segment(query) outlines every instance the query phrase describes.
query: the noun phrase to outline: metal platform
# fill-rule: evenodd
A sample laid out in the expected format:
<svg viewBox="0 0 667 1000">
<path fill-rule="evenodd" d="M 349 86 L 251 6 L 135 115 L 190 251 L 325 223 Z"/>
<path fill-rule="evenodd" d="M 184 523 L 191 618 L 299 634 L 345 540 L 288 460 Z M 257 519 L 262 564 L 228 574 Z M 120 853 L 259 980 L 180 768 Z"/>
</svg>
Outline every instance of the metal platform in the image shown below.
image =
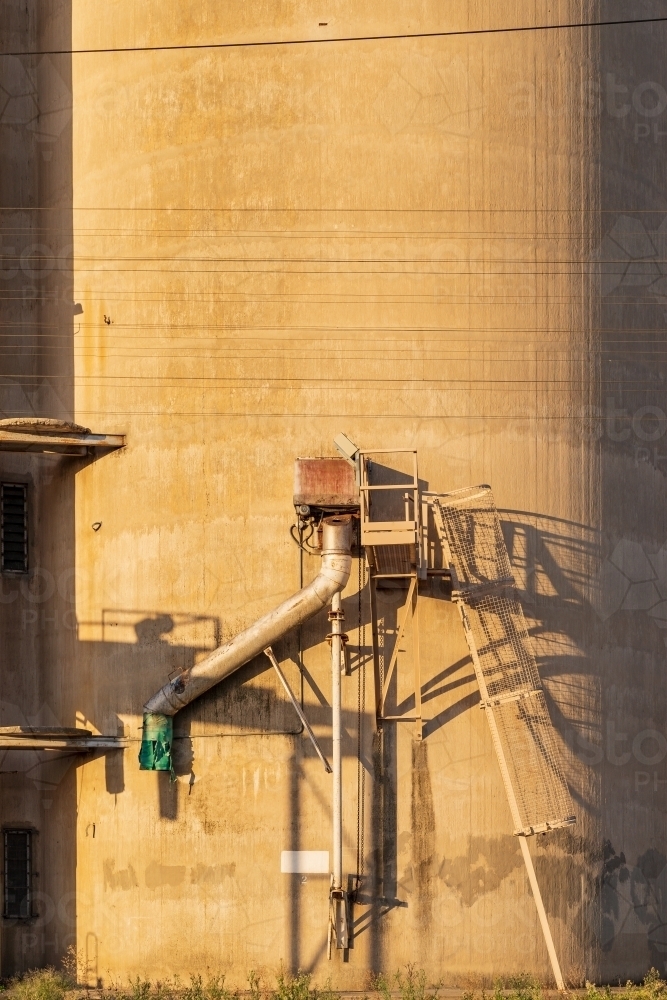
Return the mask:
<svg viewBox="0 0 667 1000">
<path fill-rule="evenodd" d="M 411 449 L 383 449 L 371 451 L 359 451 L 360 495 L 360 536 L 368 564 L 373 652 L 376 716 L 377 723 L 390 722 L 409 722 L 415 724 L 415 738 L 421 741 L 423 733 L 421 694 L 421 671 L 419 641 L 418 581 L 423 569 L 420 559 L 421 509 L 416 451 Z M 384 634 L 381 641 L 377 608 L 377 584 L 384 579 L 405 579 L 408 588 L 405 605 L 396 630 L 394 644 L 389 663 L 385 661 Z M 412 637 L 412 665 L 414 680 L 414 715 L 387 714 L 386 703 L 392 680 L 397 676 L 399 651 L 409 623 Z M 402 470 L 384 464 L 385 456 L 401 457 L 397 464 L 405 466 Z"/>
<path fill-rule="evenodd" d="M 0 749 L 63 751 L 82 753 L 89 753 L 97 750 L 122 749 L 130 746 L 131 740 L 125 737 L 95 736 L 88 730 L 73 728 L 54 727 L 48 728 L 26 727 L 0 727 Z"/>
<path fill-rule="evenodd" d="M 29 417 L 0 420 L 0 452 L 56 454 L 67 456 L 79 457 L 120 448 L 125 445 L 125 436 L 114 434 L 95 434 L 89 429 L 73 423 L 50 418 Z"/>
<path fill-rule="evenodd" d="M 419 522 L 420 512 L 417 452 L 413 450 L 384 450 L 360 451 L 360 509 L 361 543 L 365 548 L 374 577 L 408 577 L 416 574 L 419 564 Z M 400 456 L 407 456 L 408 471 L 400 471 L 377 462 L 377 456 Z"/>
</svg>

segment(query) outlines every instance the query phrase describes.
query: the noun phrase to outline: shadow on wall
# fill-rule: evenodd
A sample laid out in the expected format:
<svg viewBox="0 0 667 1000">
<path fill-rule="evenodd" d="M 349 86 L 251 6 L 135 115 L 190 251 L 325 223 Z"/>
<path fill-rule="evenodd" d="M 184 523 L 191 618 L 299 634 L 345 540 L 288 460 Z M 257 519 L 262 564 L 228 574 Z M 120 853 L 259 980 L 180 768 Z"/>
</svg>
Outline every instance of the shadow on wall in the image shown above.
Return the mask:
<svg viewBox="0 0 667 1000">
<path fill-rule="evenodd" d="M 32 0 L 8 0 L 3 5 L 0 46 L 4 53 L 43 53 L 48 48 L 64 55 L 0 55 L 0 236 L 2 240 L 0 286 L 3 332 L 0 359 L 2 390 L 0 416 L 74 419 L 74 321 L 77 311 L 73 297 L 72 114 L 71 1 L 43 3 Z M 68 900 L 75 890 L 76 856 L 76 790 L 68 762 L 47 762 L 32 755 L 20 765 L 4 756 L 0 781 L 0 805 L 4 823 L 36 829 L 34 867 L 41 872 L 40 890 L 45 900 Z M 0 625 L 3 647 L 3 693 L 21 708 L 21 719 L 3 711 L 7 725 L 25 718 L 48 724 L 56 719 L 69 726 L 75 723 L 68 695 L 77 634 L 50 621 L 25 623 L 12 601 L 0 605 Z M 76 565 L 74 527 L 74 465 L 55 456 L 0 455 L 1 480 L 28 485 L 30 573 L 21 580 L 31 597 L 41 588 L 36 566 L 58 579 Z M 49 909 L 49 923 L 2 925 L 2 975 L 57 962 L 75 938 L 69 907 Z M 21 610 L 35 610 L 29 599 L 24 598 Z M 58 605 L 60 615 L 69 609 L 65 601 Z"/>
<path fill-rule="evenodd" d="M 525 512 L 502 511 L 503 529 L 549 702 L 550 714 L 562 739 L 568 779 L 579 817 L 573 832 L 562 831 L 545 839 L 535 862 L 549 912 L 576 929 L 601 979 L 642 974 L 652 965 L 662 970 L 667 967 L 665 892 L 667 881 L 667 854 L 662 816 L 667 808 L 667 782 L 663 775 L 667 749 L 665 691 L 662 679 L 667 635 L 659 604 L 667 585 L 663 554 L 667 536 L 641 540 L 603 536 L 585 527 Z M 606 831 L 620 829 L 624 850 L 616 850 Z M 599 805 L 606 801 L 614 805 L 611 814 Z"/>
<path fill-rule="evenodd" d="M 601 841 L 604 847 L 601 899 L 602 976 L 607 981 L 642 973 L 651 963 L 664 973 L 667 967 L 664 901 L 667 847 L 666 813 L 667 695 L 664 681 L 667 593 L 665 568 L 667 477 L 667 359 L 663 350 L 667 285 L 665 281 L 667 214 L 665 143 L 667 136 L 667 80 L 664 60 L 665 26 L 638 24 L 625 29 L 606 29 L 600 36 L 600 77 L 605 87 L 601 95 L 599 176 L 600 224 L 591 258 L 600 262 L 595 290 L 599 298 L 599 329 L 595 331 L 599 353 L 598 427 L 602 542 L 599 607 L 604 623 L 600 630 L 601 694 L 604 739 L 587 756 L 597 760 L 602 743 L 602 790 Z"/>
<path fill-rule="evenodd" d="M 607 618 L 603 612 L 600 538 L 587 527 L 529 512 L 501 511 L 502 524 L 555 725 L 562 738 L 568 780 L 577 805 L 578 827 L 551 835 L 536 845 L 536 864 L 549 914 L 562 921 L 592 954 L 599 948 L 611 953 L 618 937 L 641 941 L 653 956 L 662 948 L 662 882 L 667 876 L 663 850 L 647 830 L 635 830 L 633 851 L 617 854 L 599 838 L 599 783 L 617 790 L 620 805 L 627 801 L 627 786 L 640 777 L 639 793 L 653 792 L 653 764 L 667 744 L 649 715 L 637 716 L 635 729 L 628 706 L 624 717 L 615 717 L 612 743 L 600 699 L 600 662 L 589 653 L 623 635 L 635 650 L 664 650 L 661 628 L 643 612 L 620 608 Z M 429 769 L 429 736 L 478 702 L 479 693 L 460 690 L 475 681 L 468 656 L 423 676 L 422 700 L 438 709 L 425 728 L 426 741 L 413 747 L 409 874 L 399 872 L 396 728 L 387 726 L 371 740 L 370 725 L 363 735 L 361 764 L 372 787 L 367 875 L 356 898 L 356 934 L 370 933 L 373 959 L 382 962 L 384 916 L 397 907 L 413 905 L 419 926 L 427 929 L 438 893 L 447 886 L 467 908 L 515 874 L 522 864 L 512 835 L 488 839 L 471 837 L 468 853 L 454 856 L 436 841 L 433 777 Z M 84 709 L 103 731 L 111 732 L 125 714 L 137 717 L 142 707 L 132 699 L 149 697 L 173 672 L 188 669 L 220 641 L 221 625 L 216 618 L 163 612 L 105 610 L 101 623 L 81 623 L 81 632 L 92 637 L 77 644 L 81 668 L 97 678 L 94 701 Z M 259 657 L 176 716 L 173 764 L 180 781 L 172 782 L 168 773 L 158 775 L 159 813 L 164 820 L 178 819 L 179 795 L 191 794 L 196 774 L 197 729 L 205 722 L 209 732 L 298 735 L 301 728 L 265 657 Z M 405 590 L 392 584 L 378 592 L 385 656 L 390 656 Z M 344 601 L 351 638 L 353 672 L 372 667 L 370 646 L 354 648 L 354 625 L 369 626 L 367 591 L 360 604 L 355 594 Z M 302 680 L 314 693 L 307 715 L 312 724 L 327 732 L 331 719 L 328 693 L 305 668 Z M 295 691 L 299 691 L 299 647 L 297 634 L 286 637 L 276 649 Z M 122 795 L 125 787 L 122 752 L 105 756 L 106 787 L 109 794 Z M 294 775 L 292 823 L 298 826 L 300 760 L 315 754 L 305 737 L 291 765 Z M 324 643 L 328 625 L 324 614 L 303 629 L 302 646 L 306 650 Z M 424 596 L 443 602 L 449 595 L 441 583 L 428 581 L 423 587 Z M 343 713 L 344 731 L 355 733 L 359 722 L 355 710 Z M 116 706 L 117 715 L 103 723 L 94 703 Z M 410 697 L 397 699 L 400 712 L 408 714 L 415 703 Z M 357 756 L 356 740 L 344 742 L 344 754 Z M 292 951 L 297 966 L 301 959 L 296 929 Z M 330 736 L 320 739 L 325 754 L 331 755 Z M 130 749 L 126 760 L 135 767 L 135 751 Z M 655 791 L 664 807 L 663 784 Z M 650 774 L 650 787 L 644 788 L 644 774 Z"/>
<path fill-rule="evenodd" d="M 362 765 L 373 784 L 369 875 L 357 898 L 356 933 L 371 933 L 371 950 L 382 963 L 382 922 L 387 913 L 412 901 L 422 930 L 427 928 L 438 886 L 455 887 L 464 905 L 471 906 L 479 895 L 494 891 L 521 863 L 512 835 L 482 846 L 476 839 L 465 858 L 446 858 L 436 845 L 433 791 L 428 758 L 428 737 L 479 701 L 478 691 L 458 693 L 475 679 L 469 658 L 465 656 L 422 679 L 423 704 L 446 704 L 425 727 L 426 741 L 413 747 L 411 876 L 399 878 L 398 857 L 396 727 L 386 726 L 362 752 Z M 548 687 L 558 677 L 562 685 L 551 701 L 556 723 L 561 732 L 576 724 L 577 701 L 559 702 L 573 670 L 586 672 L 586 661 L 578 653 L 591 611 L 583 588 L 598 548 L 587 529 L 519 512 L 503 516 L 507 539 Z M 96 690 L 102 704 L 110 704 L 113 692 L 104 690 L 106 676 L 114 691 L 139 692 L 146 698 L 176 670 L 189 669 L 198 657 L 219 643 L 220 623 L 202 619 L 159 612 L 108 611 L 103 614 L 103 641 L 81 642 L 81 652 L 100 681 Z M 301 729 L 265 658 L 260 656 L 176 717 L 174 765 L 178 776 L 194 779 L 196 768 L 196 739 L 191 736 L 193 724 L 207 723 L 219 733 L 245 732 L 298 734 Z M 559 838 L 557 850 L 544 854 L 549 873 L 546 902 L 551 912 L 562 916 L 563 898 L 572 912 L 581 907 L 580 858 L 567 859 L 585 849 L 576 838 Z M 394 647 L 398 614 L 406 595 L 406 588 L 389 581 L 377 592 L 385 663 Z M 158 774 L 160 817 L 175 821 L 184 784 Z M 304 683 L 310 686 L 317 703 L 307 708 L 312 725 L 328 730 L 331 711 L 327 696 L 308 671 L 304 671 Z M 285 637 L 277 651 L 283 661 L 291 659 L 292 688 L 298 690 L 298 641 L 294 635 Z M 305 650 L 324 643 L 328 625 L 324 614 L 303 629 L 302 643 Z M 359 606 L 357 594 L 345 599 L 346 621 L 370 625 L 367 592 Z M 450 596 L 439 581 L 424 583 L 424 594 L 439 602 Z M 353 669 L 370 668 L 370 646 L 357 651 L 352 647 Z M 414 706 L 414 696 L 398 699 L 394 681 L 390 692 L 399 713 L 408 714 Z M 353 734 L 359 722 L 355 712 L 344 712 L 343 728 Z M 300 741 L 299 754 L 305 758 L 314 754 L 306 739 Z M 198 629 L 199 641 L 183 642 L 187 630 Z M 292 823 L 298 823 L 299 797 L 294 793 Z M 574 770 L 570 777 L 576 791 L 585 784 Z M 118 712 L 138 713 L 141 707 L 129 702 Z M 357 749 L 351 740 L 344 745 L 344 753 L 355 757 Z M 325 754 L 331 754 L 330 736 L 320 739 Z M 475 884 L 463 874 L 466 867 L 478 873 Z"/>
</svg>

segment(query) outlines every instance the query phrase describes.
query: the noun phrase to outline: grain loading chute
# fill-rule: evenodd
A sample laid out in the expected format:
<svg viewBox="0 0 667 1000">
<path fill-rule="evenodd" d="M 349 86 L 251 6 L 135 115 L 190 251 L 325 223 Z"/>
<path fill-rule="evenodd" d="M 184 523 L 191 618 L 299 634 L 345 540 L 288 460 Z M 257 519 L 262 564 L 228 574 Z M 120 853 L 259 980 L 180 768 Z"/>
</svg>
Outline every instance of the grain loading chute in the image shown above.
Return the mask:
<svg viewBox="0 0 667 1000">
<path fill-rule="evenodd" d="M 361 451 L 343 434 L 334 441 L 344 459 L 297 459 L 294 502 L 298 517 L 298 543 L 303 550 L 303 523 L 321 535 L 322 568 L 314 581 L 189 669 L 168 682 L 146 703 L 140 765 L 144 770 L 170 770 L 173 715 L 263 651 L 268 655 L 327 770 L 333 772 L 333 869 L 330 892 L 329 947 L 348 948 L 350 933 L 349 896 L 344 887 L 342 865 L 341 676 L 345 659 L 340 595 L 350 577 L 353 513 L 358 504 L 359 534 L 369 573 L 377 724 L 416 722 L 415 739 L 423 739 L 418 613 L 419 581 L 434 573 L 451 578 L 453 600 L 458 605 L 517 836 L 520 843 L 557 986 L 565 988 L 526 837 L 575 823 L 571 799 L 560 765 L 556 741 L 491 491 L 488 485 L 446 494 L 422 492 L 415 450 Z M 331 629 L 333 769 L 329 766 L 273 655 L 270 645 L 329 605 Z M 404 580 L 409 590 L 388 669 L 379 651 L 375 589 L 378 580 Z M 415 715 L 385 715 L 386 694 L 397 665 L 398 646 L 412 612 Z M 425 522 L 430 513 L 435 522 L 445 563 L 439 567 L 430 566 Z M 387 456 L 401 456 L 393 469 Z"/>
</svg>

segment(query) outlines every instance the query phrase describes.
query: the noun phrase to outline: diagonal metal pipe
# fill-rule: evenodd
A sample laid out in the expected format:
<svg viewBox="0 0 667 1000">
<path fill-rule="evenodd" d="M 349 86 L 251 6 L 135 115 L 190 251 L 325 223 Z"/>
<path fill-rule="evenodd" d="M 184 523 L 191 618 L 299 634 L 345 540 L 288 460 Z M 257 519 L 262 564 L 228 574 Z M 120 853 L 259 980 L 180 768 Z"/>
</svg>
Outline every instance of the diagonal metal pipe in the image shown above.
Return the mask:
<svg viewBox="0 0 667 1000">
<path fill-rule="evenodd" d="M 322 547 L 322 563 L 319 573 L 312 582 L 207 656 L 187 672 L 171 680 L 147 701 L 144 707 L 144 723 L 142 743 L 139 759 L 141 768 L 151 770 L 171 770 L 172 718 L 177 712 L 261 653 L 289 631 L 303 623 L 328 606 L 332 598 L 344 588 L 350 576 L 352 519 L 350 515 L 328 517 L 323 522 Z"/>
</svg>

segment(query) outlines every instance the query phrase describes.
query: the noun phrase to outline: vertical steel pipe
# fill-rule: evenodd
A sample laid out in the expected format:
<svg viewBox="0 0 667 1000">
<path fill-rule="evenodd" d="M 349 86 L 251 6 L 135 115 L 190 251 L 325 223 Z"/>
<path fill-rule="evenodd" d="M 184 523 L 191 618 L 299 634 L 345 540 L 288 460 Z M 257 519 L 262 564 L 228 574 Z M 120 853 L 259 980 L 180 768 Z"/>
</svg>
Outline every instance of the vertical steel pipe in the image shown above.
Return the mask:
<svg viewBox="0 0 667 1000">
<path fill-rule="evenodd" d="M 331 623 L 332 706 L 332 738 L 333 742 L 332 755 L 333 779 L 333 889 L 342 889 L 342 771 L 341 718 L 342 631 L 341 594 L 337 592 L 332 598 L 330 615 Z"/>
</svg>

